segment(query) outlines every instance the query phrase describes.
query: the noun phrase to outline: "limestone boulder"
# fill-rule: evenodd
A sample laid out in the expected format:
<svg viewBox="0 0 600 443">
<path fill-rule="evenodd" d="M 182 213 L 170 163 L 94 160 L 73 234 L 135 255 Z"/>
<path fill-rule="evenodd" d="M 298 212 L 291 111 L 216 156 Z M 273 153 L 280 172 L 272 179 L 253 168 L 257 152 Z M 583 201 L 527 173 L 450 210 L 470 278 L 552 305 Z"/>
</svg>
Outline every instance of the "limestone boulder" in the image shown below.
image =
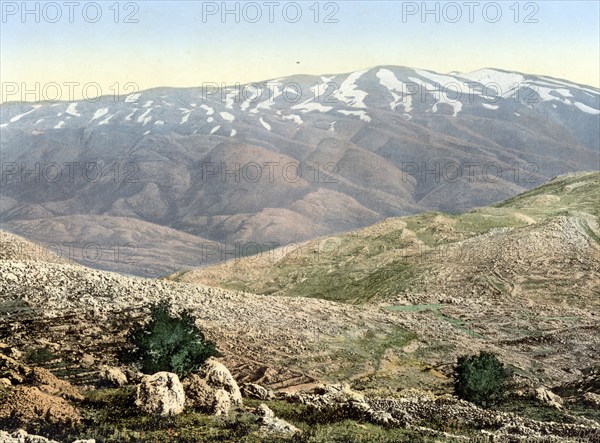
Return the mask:
<svg viewBox="0 0 600 443">
<path fill-rule="evenodd" d="M 221 363 L 211 357 L 196 373 L 190 374 L 184 381 L 184 388 L 186 393 L 187 403 L 188 407 L 207 413 L 215 415 L 228 415 L 230 411 L 233 407 L 240 407 L 243 405 L 242 396 L 238 385 L 228 369 Z"/>
<path fill-rule="evenodd" d="M 161 416 L 170 416 L 179 414 L 184 411 L 185 397 L 183 386 L 176 374 L 167 372 L 159 372 L 155 374 L 145 376 L 137 387 L 137 391 L 136 406 L 145 413 Z"/>
</svg>

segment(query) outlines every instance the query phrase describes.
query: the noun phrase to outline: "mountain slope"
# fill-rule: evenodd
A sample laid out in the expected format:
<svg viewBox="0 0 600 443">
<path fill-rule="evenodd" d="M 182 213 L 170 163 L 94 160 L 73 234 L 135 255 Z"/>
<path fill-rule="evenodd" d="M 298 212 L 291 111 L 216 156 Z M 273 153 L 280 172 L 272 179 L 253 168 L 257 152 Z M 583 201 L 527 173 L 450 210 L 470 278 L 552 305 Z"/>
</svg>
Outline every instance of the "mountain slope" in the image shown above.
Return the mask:
<svg viewBox="0 0 600 443">
<path fill-rule="evenodd" d="M 585 272 L 597 268 L 600 236 L 597 199 L 600 175 L 596 172 L 556 178 L 545 185 L 493 206 L 480 208 L 458 215 L 428 213 L 402 218 L 394 218 L 357 231 L 321 238 L 245 259 L 235 260 L 209 267 L 175 274 L 177 280 L 233 287 L 257 293 L 313 297 L 345 301 L 359 301 L 391 298 L 404 292 L 423 291 L 436 296 L 451 289 L 454 294 L 486 293 L 492 296 L 498 290 L 493 282 L 467 283 L 468 278 L 479 278 L 483 268 L 492 268 L 494 273 L 506 272 L 534 279 L 534 270 L 545 273 L 547 283 L 558 278 L 557 270 L 566 270 L 565 282 L 583 279 L 584 294 L 596 291 L 588 285 L 596 282 Z M 555 288 L 545 287 L 541 281 L 531 287 L 539 297 L 556 296 Z M 591 267 L 581 269 L 579 275 L 574 269 L 582 264 Z M 582 303 L 596 303 L 592 298 Z M 554 260 L 549 266 L 546 260 Z"/>
<path fill-rule="evenodd" d="M 555 178 L 545 185 L 495 205 L 474 210 L 458 215 L 431 213 L 392 219 L 349 233 L 321 238 L 256 256 L 172 275 L 171 279 L 183 282 L 198 282 L 277 296 L 326 299 L 379 307 L 412 316 L 411 330 L 438 343 L 443 343 L 447 352 L 455 352 L 456 341 L 449 344 L 444 336 L 449 331 L 439 327 L 439 322 L 448 324 L 473 346 L 497 346 L 506 358 L 516 362 L 522 373 L 555 380 L 562 379 L 576 367 L 591 366 L 600 346 L 598 339 L 600 328 L 597 313 L 600 308 L 600 210 L 597 202 L 600 172 L 574 174 Z M 536 363 L 524 362 L 531 357 Z M 574 355 L 581 364 L 573 362 Z"/>
<path fill-rule="evenodd" d="M 4 228 L 26 235 L 27 221 L 77 215 L 100 215 L 116 219 L 97 222 L 106 230 L 133 219 L 181 231 L 181 238 L 191 235 L 235 249 L 235 244 L 260 243 L 260 250 L 368 225 L 385 218 L 431 210 L 458 212 L 506 199 L 560 174 L 599 166 L 600 90 L 558 79 L 488 69 L 466 74 L 443 75 L 423 70 L 391 66 L 383 66 L 353 73 L 324 76 L 296 76 L 239 86 L 178 89 L 160 88 L 128 95 L 67 103 L 7 103 L 0 105 L 0 122 L 3 169 L 0 215 Z M 176 267 L 143 261 L 129 271 L 145 275 L 161 275 L 183 265 L 196 266 L 207 263 L 186 254 L 176 260 Z M 95 240 L 85 235 L 75 234 L 63 240 L 82 243 Z M 164 244 L 169 256 L 177 257 L 177 244 Z M 155 250 L 142 255 L 155 256 Z"/>
</svg>

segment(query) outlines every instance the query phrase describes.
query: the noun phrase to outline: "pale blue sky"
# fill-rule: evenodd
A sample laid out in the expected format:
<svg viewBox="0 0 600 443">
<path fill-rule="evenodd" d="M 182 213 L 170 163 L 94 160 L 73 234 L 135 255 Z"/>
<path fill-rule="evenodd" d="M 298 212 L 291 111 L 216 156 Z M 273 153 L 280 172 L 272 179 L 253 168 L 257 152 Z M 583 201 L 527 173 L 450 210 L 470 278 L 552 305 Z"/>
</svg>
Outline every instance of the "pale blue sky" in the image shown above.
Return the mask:
<svg viewBox="0 0 600 443">
<path fill-rule="evenodd" d="M 134 82 L 143 89 L 156 86 L 196 86 L 204 82 L 244 83 L 300 73 L 319 74 L 345 72 L 382 64 L 411 66 L 443 72 L 456 71 L 466 72 L 486 67 L 549 75 L 596 86 L 600 86 L 600 10 L 598 1 L 553 1 L 519 2 L 519 23 L 514 23 L 514 1 L 498 2 L 503 16 L 495 23 L 491 23 L 483 16 L 482 7 L 493 2 L 481 1 L 475 11 L 473 24 L 469 22 L 466 2 L 457 1 L 464 16 L 458 23 L 448 23 L 441 14 L 444 8 L 450 19 L 456 10 L 440 1 L 440 23 L 430 13 L 424 23 L 419 13 L 403 18 L 403 8 L 420 7 L 421 2 L 381 1 L 337 1 L 336 23 L 323 23 L 327 1 L 318 3 L 321 12 L 318 23 L 314 23 L 314 1 L 298 2 L 303 15 L 297 23 L 290 23 L 282 16 L 282 7 L 292 2 L 281 1 L 275 9 L 274 24 L 267 21 L 268 8 L 263 1 L 257 1 L 264 16 L 258 23 L 236 22 L 231 14 L 223 24 L 219 13 L 202 20 L 202 7 L 221 6 L 221 2 L 166 2 L 150 1 L 134 2 L 140 8 L 134 16 L 139 23 L 123 23 L 126 2 L 120 2 L 119 23 L 114 23 L 114 1 L 100 2 L 103 17 L 96 23 L 88 23 L 80 10 L 91 2 L 79 1 L 80 7 L 75 9 L 73 23 L 69 23 L 67 6 L 61 6 L 62 18 L 56 23 L 49 23 L 44 18 L 53 19 L 56 11 L 48 2 L 39 2 L 40 23 L 35 22 L 35 13 L 22 18 L 19 11 L 9 14 L 22 3 L 1 1 L 3 14 L 0 33 L 0 75 L 3 82 L 58 82 L 97 82 L 105 88 L 114 83 Z M 525 16 L 535 10 L 538 23 L 523 23 Z M 487 18 L 493 19 L 494 8 L 490 7 Z M 93 19 L 94 8 L 89 8 L 88 17 Z M 241 11 L 247 2 L 239 2 Z M 429 2 L 428 7 L 433 9 L 435 2 Z M 231 9 L 236 2 L 227 2 Z M 31 9 L 35 2 L 28 2 Z"/>
</svg>

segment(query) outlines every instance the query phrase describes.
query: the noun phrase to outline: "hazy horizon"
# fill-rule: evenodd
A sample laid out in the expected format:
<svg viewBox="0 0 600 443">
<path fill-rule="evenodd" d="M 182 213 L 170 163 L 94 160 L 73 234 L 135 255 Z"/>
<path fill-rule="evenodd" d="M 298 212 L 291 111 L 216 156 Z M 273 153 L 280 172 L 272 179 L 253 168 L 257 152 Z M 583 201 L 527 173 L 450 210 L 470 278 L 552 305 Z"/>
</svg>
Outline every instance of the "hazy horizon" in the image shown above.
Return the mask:
<svg viewBox="0 0 600 443">
<path fill-rule="evenodd" d="M 100 3 L 100 10 L 88 1 L 70 9 L 61 3 L 43 2 L 2 2 L 1 61 L 2 101 L 13 101 L 5 98 L 6 84 L 16 84 L 35 91 L 35 84 L 57 83 L 63 87 L 61 99 L 66 100 L 67 85 L 74 83 L 74 99 L 81 99 L 80 85 L 94 83 L 100 85 L 102 95 L 128 92 L 122 88 L 129 83 L 141 90 L 163 87 L 196 87 L 205 82 L 243 84 L 300 74 L 317 75 L 350 72 L 381 65 L 407 66 L 439 72 L 471 72 L 485 67 L 554 77 L 599 88 L 600 84 L 599 4 L 595 2 L 536 2 L 502 3 L 484 2 L 470 9 L 465 2 L 428 2 L 422 10 L 422 2 L 346 2 L 281 2 L 276 6 L 259 2 L 227 2 L 223 11 L 221 2 L 129 2 L 116 4 Z"/>
</svg>

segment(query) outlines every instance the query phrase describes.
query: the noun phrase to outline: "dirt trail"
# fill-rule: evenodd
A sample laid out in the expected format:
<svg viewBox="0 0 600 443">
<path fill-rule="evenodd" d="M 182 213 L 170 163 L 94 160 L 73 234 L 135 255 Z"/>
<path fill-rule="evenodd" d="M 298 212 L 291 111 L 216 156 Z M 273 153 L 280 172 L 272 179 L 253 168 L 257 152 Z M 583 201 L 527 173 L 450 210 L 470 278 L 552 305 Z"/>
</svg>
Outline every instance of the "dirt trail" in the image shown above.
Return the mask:
<svg viewBox="0 0 600 443">
<path fill-rule="evenodd" d="M 536 220 L 531 217 L 516 211 L 511 214 L 516 218 L 527 223 L 529 225 L 536 224 L 537 222 Z"/>
</svg>

